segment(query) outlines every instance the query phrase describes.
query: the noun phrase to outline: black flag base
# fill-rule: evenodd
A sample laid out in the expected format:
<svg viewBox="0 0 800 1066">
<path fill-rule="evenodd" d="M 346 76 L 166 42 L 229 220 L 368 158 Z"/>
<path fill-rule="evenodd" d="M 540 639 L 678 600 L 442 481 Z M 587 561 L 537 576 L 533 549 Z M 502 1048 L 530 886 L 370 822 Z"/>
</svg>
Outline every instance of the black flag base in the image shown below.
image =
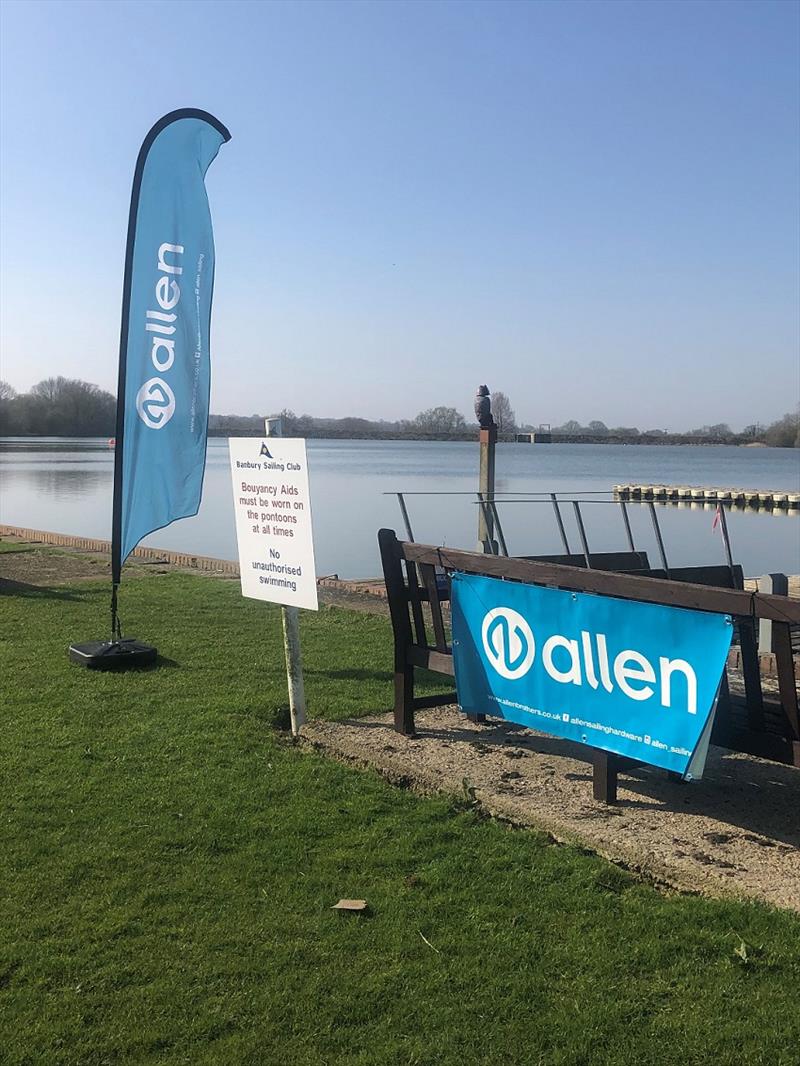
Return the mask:
<svg viewBox="0 0 800 1066">
<path fill-rule="evenodd" d="M 69 656 L 71 660 L 90 669 L 109 670 L 123 670 L 142 667 L 153 664 L 157 659 L 157 648 L 132 638 L 120 638 L 112 641 L 91 641 L 79 644 L 72 644 L 69 648 Z"/>
</svg>

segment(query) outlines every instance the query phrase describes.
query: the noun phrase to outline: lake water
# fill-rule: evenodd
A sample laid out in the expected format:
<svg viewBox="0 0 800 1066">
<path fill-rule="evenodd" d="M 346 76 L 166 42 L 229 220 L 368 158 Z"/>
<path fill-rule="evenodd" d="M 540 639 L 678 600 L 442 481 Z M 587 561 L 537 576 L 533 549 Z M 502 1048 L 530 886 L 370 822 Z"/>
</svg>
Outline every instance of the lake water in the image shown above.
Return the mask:
<svg viewBox="0 0 800 1066">
<path fill-rule="evenodd" d="M 308 446 L 317 572 L 349 578 L 378 576 L 380 569 L 375 534 L 382 525 L 404 530 L 394 491 L 432 494 L 407 497 L 415 539 L 474 550 L 477 538 L 477 510 L 473 495 L 436 495 L 442 493 L 474 493 L 477 486 L 478 445 L 472 443 L 310 440 Z M 497 451 L 497 493 L 569 491 L 588 501 L 582 508 L 591 551 L 627 550 L 620 508 L 609 503 L 614 483 L 637 482 L 800 491 L 800 452 L 787 449 L 751 448 L 499 444 Z M 0 522 L 90 537 L 110 538 L 113 455 L 105 439 L 0 439 Z M 237 558 L 227 443 L 224 439 L 210 439 L 203 500 L 199 514 L 151 535 L 142 543 L 228 559 Z M 800 517 L 796 511 L 771 513 L 732 510 L 728 521 L 734 557 L 752 575 L 773 571 L 800 573 Z M 714 508 L 702 505 L 664 505 L 657 508 L 669 562 L 676 566 L 726 561 L 719 531 L 712 532 Z M 543 554 L 563 551 L 550 504 L 508 503 L 499 506 L 510 554 Z M 631 502 L 628 507 L 637 547 L 649 551 L 652 565 L 658 565 L 658 553 L 647 506 Z M 581 550 L 571 505 L 563 508 L 572 551 Z"/>
</svg>

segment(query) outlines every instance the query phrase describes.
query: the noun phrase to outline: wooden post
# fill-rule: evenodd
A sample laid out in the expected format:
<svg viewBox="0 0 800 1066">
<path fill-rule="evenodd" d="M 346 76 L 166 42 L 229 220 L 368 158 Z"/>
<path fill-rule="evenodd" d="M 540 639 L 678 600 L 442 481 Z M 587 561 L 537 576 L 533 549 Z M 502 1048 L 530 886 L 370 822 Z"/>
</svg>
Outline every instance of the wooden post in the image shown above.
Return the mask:
<svg viewBox="0 0 800 1066">
<path fill-rule="evenodd" d="M 784 622 L 775 622 L 773 626 L 773 643 L 781 704 L 788 724 L 790 739 L 796 744 L 800 742 L 800 711 L 794 672 L 794 662 L 790 626 Z"/>
<path fill-rule="evenodd" d="M 301 727 L 306 722 L 306 709 L 299 626 L 299 612 L 297 607 L 283 606 L 281 608 L 290 714 L 291 730 L 293 736 L 299 736 Z M 282 418 L 278 417 L 265 419 L 265 436 L 282 437 Z"/>
<path fill-rule="evenodd" d="M 610 805 L 616 804 L 617 798 L 618 764 L 617 759 L 613 754 L 596 748 L 593 752 L 593 798 Z"/>
<path fill-rule="evenodd" d="M 478 490 L 482 498 L 489 503 L 494 502 L 495 484 L 495 453 L 497 438 L 497 428 L 495 424 L 487 428 L 480 428 L 479 433 L 480 458 L 479 463 L 479 485 Z M 497 554 L 497 544 L 494 539 L 494 522 L 490 507 L 478 506 L 478 549 L 488 554 Z"/>
<path fill-rule="evenodd" d="M 299 626 L 299 613 L 297 607 L 285 606 L 281 608 L 290 710 L 291 730 L 294 737 L 299 735 L 301 727 L 306 722 L 306 709 Z"/>
<path fill-rule="evenodd" d="M 757 588 L 760 593 L 765 593 L 788 596 L 788 577 L 782 573 L 775 573 L 761 576 L 757 578 Z M 758 654 L 766 654 L 774 652 L 773 639 L 773 622 L 769 619 L 760 619 L 758 630 Z"/>
</svg>

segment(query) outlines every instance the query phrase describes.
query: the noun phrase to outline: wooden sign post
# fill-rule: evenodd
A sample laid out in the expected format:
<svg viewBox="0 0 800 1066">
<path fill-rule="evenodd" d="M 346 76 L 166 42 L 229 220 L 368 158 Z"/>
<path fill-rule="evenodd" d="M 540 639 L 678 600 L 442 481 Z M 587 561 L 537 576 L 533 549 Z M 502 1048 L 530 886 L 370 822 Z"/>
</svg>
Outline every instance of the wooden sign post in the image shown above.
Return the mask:
<svg viewBox="0 0 800 1066">
<path fill-rule="evenodd" d="M 306 720 L 306 708 L 299 625 L 299 608 L 292 606 L 282 606 L 281 610 L 290 712 L 291 731 L 293 736 L 299 736 L 301 728 Z M 265 418 L 265 430 L 267 437 L 282 436 L 282 418 Z"/>
</svg>

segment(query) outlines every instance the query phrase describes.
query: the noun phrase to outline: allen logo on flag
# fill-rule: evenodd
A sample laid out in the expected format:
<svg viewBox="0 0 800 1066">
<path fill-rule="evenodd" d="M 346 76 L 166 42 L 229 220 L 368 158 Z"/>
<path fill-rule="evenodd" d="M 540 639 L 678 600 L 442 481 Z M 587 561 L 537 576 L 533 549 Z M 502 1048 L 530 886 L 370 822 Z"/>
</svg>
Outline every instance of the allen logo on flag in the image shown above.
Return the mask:
<svg viewBox="0 0 800 1066">
<path fill-rule="evenodd" d="M 153 429 L 162 429 L 169 421 L 175 412 L 175 397 L 168 385 L 161 378 L 150 378 L 142 387 L 136 395 L 136 409 L 139 416 L 146 426 Z"/>
</svg>

